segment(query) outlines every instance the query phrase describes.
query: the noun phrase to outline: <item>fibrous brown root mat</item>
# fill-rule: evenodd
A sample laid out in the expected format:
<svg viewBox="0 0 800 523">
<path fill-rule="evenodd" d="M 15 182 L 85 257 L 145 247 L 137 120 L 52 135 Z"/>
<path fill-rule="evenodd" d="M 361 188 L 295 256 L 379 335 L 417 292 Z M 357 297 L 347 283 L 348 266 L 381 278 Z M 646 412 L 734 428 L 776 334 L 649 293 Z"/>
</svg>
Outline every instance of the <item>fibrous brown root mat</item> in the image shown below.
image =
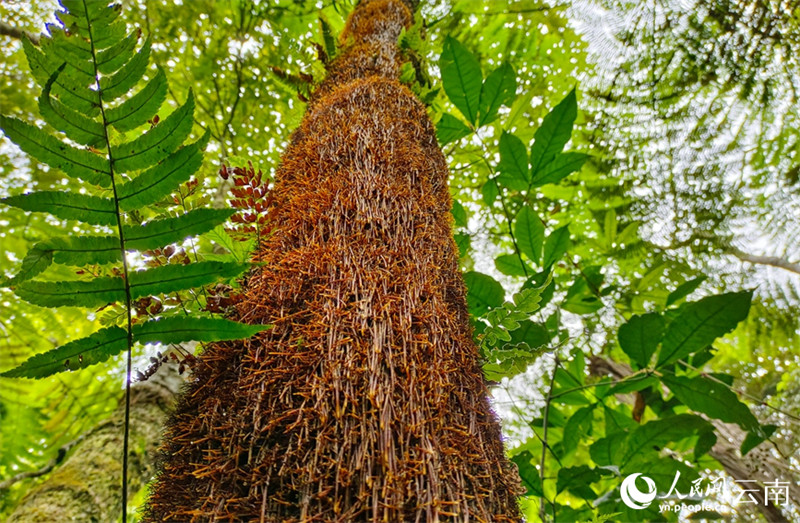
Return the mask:
<svg viewBox="0 0 800 523">
<path fill-rule="evenodd" d="M 255 256 L 259 264 L 243 282 L 244 300 L 238 305 L 237 320 L 274 326 L 250 341 L 213 344 L 204 353 L 168 427 L 163 448 L 166 458 L 144 514 L 147 521 L 227 520 L 234 521 L 519 521 L 517 472 L 504 457 L 499 424 L 489 405 L 476 347 L 472 339 L 456 246 L 452 238 L 446 164 L 424 106 L 396 80 L 402 60 L 395 43 L 401 29 L 412 22 L 411 10 L 400 0 L 362 1 L 351 15 L 342 37 L 344 52 L 329 65 L 330 75 L 317 89 L 300 127 L 295 131 L 277 173 L 269 216 L 269 228 Z"/>
</svg>

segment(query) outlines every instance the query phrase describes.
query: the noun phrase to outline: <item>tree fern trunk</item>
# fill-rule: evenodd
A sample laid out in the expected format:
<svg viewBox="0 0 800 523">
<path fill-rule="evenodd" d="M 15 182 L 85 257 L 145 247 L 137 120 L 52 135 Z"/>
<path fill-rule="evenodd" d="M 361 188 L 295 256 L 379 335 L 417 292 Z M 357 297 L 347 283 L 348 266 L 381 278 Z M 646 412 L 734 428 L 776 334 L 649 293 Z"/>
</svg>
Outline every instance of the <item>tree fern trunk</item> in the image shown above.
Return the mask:
<svg viewBox="0 0 800 523">
<path fill-rule="evenodd" d="M 365 0 L 353 11 L 341 38 L 347 49 L 329 67 L 329 77 L 315 92 L 301 126 L 295 131 L 277 174 L 267 232 L 256 256 L 261 265 L 245 281 L 246 298 L 237 311 L 243 322 L 272 324 L 274 328 L 247 342 L 218 344 L 206 350 L 170 424 L 164 446 L 165 462 L 146 510 L 149 521 L 226 519 L 256 521 L 518 521 L 518 476 L 504 457 L 499 425 L 490 409 L 469 322 L 464 287 L 457 264 L 458 253 L 452 237 L 446 164 L 424 106 L 397 79 L 402 60 L 395 42 L 401 30 L 412 22 L 410 5 L 399 0 Z"/>
</svg>

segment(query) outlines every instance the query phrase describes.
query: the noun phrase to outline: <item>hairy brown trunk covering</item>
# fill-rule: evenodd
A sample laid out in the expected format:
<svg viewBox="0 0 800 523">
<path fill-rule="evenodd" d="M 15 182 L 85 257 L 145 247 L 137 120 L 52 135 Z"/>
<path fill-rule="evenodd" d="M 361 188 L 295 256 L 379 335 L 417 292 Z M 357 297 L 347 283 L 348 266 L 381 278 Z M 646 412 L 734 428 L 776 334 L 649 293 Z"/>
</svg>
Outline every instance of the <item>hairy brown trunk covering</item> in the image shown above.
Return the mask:
<svg viewBox="0 0 800 523">
<path fill-rule="evenodd" d="M 472 340 L 456 246 L 452 238 L 446 164 L 424 106 L 397 79 L 402 60 L 395 42 L 401 30 L 412 23 L 411 8 L 400 0 L 361 1 L 351 15 L 341 38 L 346 50 L 329 67 L 329 77 L 317 88 L 303 121 L 293 135 L 277 173 L 267 235 L 255 256 L 260 265 L 244 282 L 246 298 L 238 308 L 239 319 L 251 323 L 270 323 L 274 328 L 247 342 L 215 345 L 207 349 L 168 427 L 164 448 L 166 459 L 146 510 L 147 521 L 228 519 L 254 521 L 519 521 L 517 473 L 504 457 L 499 424 L 489 405 L 476 347 Z"/>
</svg>

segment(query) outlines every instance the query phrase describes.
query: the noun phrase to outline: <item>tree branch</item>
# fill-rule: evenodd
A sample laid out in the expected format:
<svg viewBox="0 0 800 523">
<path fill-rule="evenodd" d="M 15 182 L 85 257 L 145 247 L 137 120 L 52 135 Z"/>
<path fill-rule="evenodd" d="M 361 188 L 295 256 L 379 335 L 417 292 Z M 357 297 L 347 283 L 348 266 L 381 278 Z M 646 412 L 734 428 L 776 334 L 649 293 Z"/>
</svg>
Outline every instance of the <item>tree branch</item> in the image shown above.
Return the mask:
<svg viewBox="0 0 800 523">
<path fill-rule="evenodd" d="M 758 481 L 761 490 L 751 492 L 758 501 L 758 508 L 769 523 L 783 523 L 789 521 L 778 506 L 764 499 L 764 485 L 792 472 L 788 465 L 781 462 L 764 452 L 757 452 L 755 448 L 743 458 L 740 454 L 739 449 L 747 434 L 740 427 L 713 419 L 708 419 L 720 436 L 708 454 L 719 462 L 729 476 L 738 481 Z M 628 365 L 608 360 L 598 356 L 590 358 L 589 370 L 592 375 L 599 376 L 610 375 L 617 379 L 622 379 L 632 374 L 632 370 Z M 789 496 L 792 503 L 797 503 L 800 498 L 800 489 L 790 479 Z"/>
<path fill-rule="evenodd" d="M 529 14 L 541 12 L 548 12 L 552 10 L 558 10 L 566 8 L 570 6 L 570 4 L 566 2 L 564 3 L 557 4 L 550 6 L 541 6 L 529 8 L 508 9 L 496 11 L 461 11 L 465 14 L 482 15 L 495 15 L 518 14 Z"/>
<path fill-rule="evenodd" d="M 23 30 L 17 27 L 13 26 L 8 23 L 4 21 L 0 20 L 0 35 L 7 36 L 18 39 L 21 39 L 24 34 L 36 45 L 40 44 L 39 43 L 39 36 L 29 32 Z"/>
<path fill-rule="evenodd" d="M 69 442 L 58 449 L 57 455 L 53 458 L 45 465 L 38 470 L 21 472 L 12 477 L 0 482 L 0 491 L 6 490 L 18 482 L 26 479 L 38 477 L 46 474 L 52 470 L 63 461 L 70 449 L 83 440 L 87 434 L 82 434 L 77 438 Z"/>
<path fill-rule="evenodd" d="M 800 262 L 792 262 L 784 258 L 773 256 L 757 255 L 746 252 L 732 245 L 718 245 L 724 253 L 734 256 L 741 260 L 752 264 L 774 266 L 800 275 Z M 685 240 L 667 245 L 659 245 L 652 242 L 646 242 L 650 245 L 661 250 L 675 250 L 681 248 L 690 246 L 697 240 L 702 240 L 714 242 L 713 235 L 702 233 L 698 233 Z"/>
<path fill-rule="evenodd" d="M 733 246 L 730 246 L 725 249 L 725 252 L 734 256 L 741 260 L 753 264 L 766 265 L 780 268 L 800 275 L 800 263 L 794 263 L 780 257 L 756 255 L 745 252 Z"/>
</svg>

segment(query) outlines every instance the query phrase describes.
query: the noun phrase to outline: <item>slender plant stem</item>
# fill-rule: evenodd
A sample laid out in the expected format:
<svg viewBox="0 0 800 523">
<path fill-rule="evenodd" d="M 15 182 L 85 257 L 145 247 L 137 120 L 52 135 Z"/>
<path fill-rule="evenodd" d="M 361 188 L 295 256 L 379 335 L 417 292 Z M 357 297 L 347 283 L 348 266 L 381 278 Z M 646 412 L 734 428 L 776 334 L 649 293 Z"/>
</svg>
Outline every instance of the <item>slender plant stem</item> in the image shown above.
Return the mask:
<svg viewBox="0 0 800 523">
<path fill-rule="evenodd" d="M 545 521 L 545 501 L 549 501 L 544 496 L 545 465 L 546 453 L 549 446 L 547 443 L 548 423 L 549 412 L 556 373 L 560 365 L 560 361 L 557 354 L 553 354 L 555 358 L 553 372 L 551 377 L 543 415 L 543 432 L 542 441 L 543 445 L 540 466 L 540 482 L 542 489 L 542 497 L 540 498 L 539 513 L 541 521 Z"/>
<path fill-rule="evenodd" d="M 127 347 L 125 393 L 125 401 L 122 474 L 121 484 L 122 490 L 121 514 L 122 523 L 127 523 L 127 500 L 129 437 L 132 360 L 132 348 L 133 344 L 132 329 L 132 303 L 129 279 L 129 269 L 127 264 L 124 231 L 114 171 L 114 163 L 106 116 L 103 101 L 99 70 L 97 64 L 97 53 L 94 43 L 93 26 L 89 16 L 89 8 L 85 0 L 82 1 L 86 15 L 94 70 L 94 75 L 97 86 L 99 105 L 102 121 L 110 175 L 113 194 L 123 272 L 123 276 L 127 322 Z"/>
<path fill-rule="evenodd" d="M 498 192 L 498 196 L 500 200 L 504 216 L 505 216 L 508 228 L 508 232 L 517 256 L 521 264 L 526 279 L 528 275 L 526 264 L 522 257 L 512 226 L 513 220 L 507 207 L 502 188 L 497 180 L 496 176 L 492 177 L 492 173 L 496 172 L 496 167 L 493 167 L 486 156 L 487 147 L 476 130 L 474 133 L 481 144 L 481 157 L 484 162 L 490 171 L 489 177 L 493 182 Z"/>
<path fill-rule="evenodd" d="M 496 176 L 491 176 L 496 172 L 496 168 L 489 160 L 486 156 L 487 151 L 487 147 L 483 140 L 477 132 L 477 129 L 473 128 L 472 133 L 477 138 L 481 145 L 480 150 L 480 159 L 474 163 L 481 161 L 486 165 L 489 170 L 489 178 L 494 184 L 497 190 L 508 229 L 508 233 L 513 247 L 522 267 L 525 278 L 529 277 L 526 264 L 522 257 L 513 229 L 513 220 L 505 200 L 502 189 L 498 181 Z M 452 149 L 446 154 L 449 155 Z"/>
</svg>

